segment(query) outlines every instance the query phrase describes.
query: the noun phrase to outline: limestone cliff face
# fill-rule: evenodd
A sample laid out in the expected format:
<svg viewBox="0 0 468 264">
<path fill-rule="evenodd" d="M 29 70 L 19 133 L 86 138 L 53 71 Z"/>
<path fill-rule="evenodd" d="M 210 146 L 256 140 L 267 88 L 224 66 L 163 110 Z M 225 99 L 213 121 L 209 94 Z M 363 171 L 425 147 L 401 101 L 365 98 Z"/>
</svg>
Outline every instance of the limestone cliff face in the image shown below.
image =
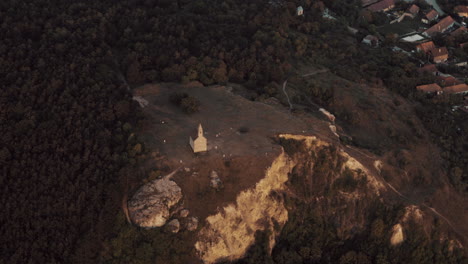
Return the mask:
<svg viewBox="0 0 468 264">
<path fill-rule="evenodd" d="M 288 179 L 288 174 L 294 165 L 289 159 L 287 155 L 283 152 L 276 159 L 266 173 L 266 177 L 262 180 L 252 189 L 243 192 L 238 195 L 235 204 L 231 204 L 223 208 L 220 212 L 215 215 L 209 216 L 206 220 L 207 223 L 199 234 L 199 240 L 195 245 L 200 256 L 205 263 L 213 263 L 225 259 L 232 260 L 242 257 L 245 253 L 248 247 L 254 243 L 254 235 L 257 230 L 269 230 L 273 233 L 270 239 L 270 247 L 272 248 L 274 244 L 274 237 L 278 231 L 274 227 L 282 227 L 286 222 L 288 218 L 288 213 L 281 199 L 276 198 L 272 193 L 277 192 L 282 192 L 285 188 L 285 184 Z"/>
<path fill-rule="evenodd" d="M 280 135 L 280 139 L 287 140 L 300 147 L 297 153 L 289 155 L 284 151 L 275 159 L 271 166 L 266 172 L 266 176 L 252 189 L 243 192 L 238 195 L 236 202 L 225 207 L 218 213 L 207 218 L 206 224 L 199 233 L 199 239 L 195 246 L 202 260 L 206 263 L 213 263 L 223 260 L 234 260 L 242 257 L 255 240 L 254 233 L 259 230 L 269 230 L 271 234 L 270 239 L 270 248 L 274 248 L 275 238 L 288 219 L 288 214 L 280 195 L 272 195 L 273 193 L 292 192 L 296 191 L 289 188 L 294 180 L 294 175 L 309 175 L 298 185 L 304 185 L 307 193 L 295 193 L 294 195 L 308 200 L 317 206 L 317 210 L 323 212 L 323 215 L 336 223 L 338 231 L 343 237 L 350 235 L 350 230 L 365 226 L 365 215 L 361 213 L 367 203 L 361 202 L 371 196 L 379 195 L 379 191 L 384 188 L 378 180 L 369 175 L 364 166 L 344 152 L 335 149 L 327 143 L 311 136 L 289 135 Z M 357 191 L 338 191 L 332 196 L 326 196 L 323 191 L 331 186 L 346 171 L 350 171 L 351 175 L 368 187 L 368 191 L 364 193 Z M 323 155 L 328 167 L 321 167 L 324 161 L 320 160 Z M 323 176 L 316 171 L 325 170 Z"/>
</svg>

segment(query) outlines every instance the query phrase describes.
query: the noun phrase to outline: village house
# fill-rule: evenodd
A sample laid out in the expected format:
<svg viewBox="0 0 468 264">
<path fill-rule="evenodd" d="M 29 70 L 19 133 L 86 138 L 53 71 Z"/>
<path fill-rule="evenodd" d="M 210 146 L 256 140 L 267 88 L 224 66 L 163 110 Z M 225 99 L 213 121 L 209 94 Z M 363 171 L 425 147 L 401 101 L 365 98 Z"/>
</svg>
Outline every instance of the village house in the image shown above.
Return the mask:
<svg viewBox="0 0 468 264">
<path fill-rule="evenodd" d="M 439 15 L 437 11 L 433 9 L 427 13 L 422 19 L 421 21 L 426 24 L 428 24 L 433 21 L 437 19 Z"/>
<path fill-rule="evenodd" d="M 395 7 L 395 0 L 382 0 L 367 7 L 367 9 L 373 12 L 384 12 L 389 10 Z"/>
<path fill-rule="evenodd" d="M 413 18 L 419 13 L 420 9 L 417 5 L 413 4 L 408 10 L 407 13 L 411 14 Z"/>
<path fill-rule="evenodd" d="M 297 6 L 296 12 L 297 16 L 302 16 L 304 11 L 303 12 L 303 8 L 304 7 L 300 6 L 298 8 Z"/>
<path fill-rule="evenodd" d="M 420 44 L 416 46 L 416 50 L 419 51 L 423 51 L 421 52 L 427 53 L 431 51 L 431 50 L 435 48 L 435 43 L 434 45 L 433 41 L 427 41 L 429 42 L 425 42 Z"/>
<path fill-rule="evenodd" d="M 445 32 L 455 24 L 455 22 L 451 16 L 447 16 L 436 24 L 425 31 L 424 31 L 423 35 L 424 34 L 431 37 L 436 35 L 436 34 Z"/>
<path fill-rule="evenodd" d="M 194 153 L 203 152 L 207 151 L 207 140 L 204 136 L 203 133 L 203 129 L 201 124 L 199 124 L 198 129 L 197 137 L 194 139 L 192 139 L 192 136 L 190 136 L 189 143 L 192 148 Z"/>
<path fill-rule="evenodd" d="M 362 7 L 366 7 L 379 1 L 377 0 L 361 0 Z"/>
<path fill-rule="evenodd" d="M 428 64 L 418 69 L 418 72 L 421 73 L 427 72 L 432 74 L 434 75 L 438 75 L 439 72 L 438 69 L 437 69 L 435 64 Z"/>
<path fill-rule="evenodd" d="M 379 40 L 376 36 L 372 35 L 367 35 L 362 41 L 362 43 L 369 45 L 373 47 L 377 47 L 379 44 Z"/>
<path fill-rule="evenodd" d="M 444 76 L 440 75 L 442 76 L 437 76 L 437 81 L 440 85 L 444 87 L 458 85 L 458 84 L 462 84 L 462 82 L 454 77 L 450 75 L 446 76 Z"/>
<path fill-rule="evenodd" d="M 433 93 L 440 94 L 442 93 L 442 89 L 438 84 L 434 83 L 433 84 L 423 85 L 417 86 L 416 89 L 420 91 L 422 91 L 428 93 Z"/>
<path fill-rule="evenodd" d="M 450 36 L 455 37 L 465 34 L 468 32 L 468 29 L 466 27 L 462 26 L 460 27 L 454 31 L 450 33 Z"/>
<path fill-rule="evenodd" d="M 461 17 L 468 17 L 468 6 L 459 5 L 454 8 L 454 13 L 456 13 Z"/>
<path fill-rule="evenodd" d="M 457 85 L 449 86 L 444 88 L 443 91 L 450 94 L 464 94 L 468 93 L 468 85 L 464 84 L 459 84 Z"/>
<path fill-rule="evenodd" d="M 443 47 L 439 48 L 435 48 L 430 51 L 432 58 L 434 63 L 439 63 L 447 61 L 449 56 L 448 51 L 446 47 Z"/>
</svg>

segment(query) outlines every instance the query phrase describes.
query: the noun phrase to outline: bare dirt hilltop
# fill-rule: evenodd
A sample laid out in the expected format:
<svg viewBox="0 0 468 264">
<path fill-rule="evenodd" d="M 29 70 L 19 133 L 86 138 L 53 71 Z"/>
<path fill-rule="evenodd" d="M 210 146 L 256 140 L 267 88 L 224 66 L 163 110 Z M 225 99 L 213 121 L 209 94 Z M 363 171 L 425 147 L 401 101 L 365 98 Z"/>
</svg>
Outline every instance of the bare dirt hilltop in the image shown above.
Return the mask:
<svg viewBox="0 0 468 264">
<path fill-rule="evenodd" d="M 302 135 L 312 135 L 325 138 L 329 141 L 338 141 L 337 137 L 329 129 L 329 122 L 319 114 L 298 113 L 292 114 L 284 107 L 275 101 L 259 102 L 250 101 L 232 92 L 232 87 L 220 86 L 203 87 L 168 84 L 149 84 L 136 89 L 135 94 L 150 103 L 142 109 L 146 117 L 143 122 L 142 129 L 139 133 L 148 148 L 159 151 L 166 159 L 167 165 L 173 169 L 181 166 L 186 169 L 177 174 L 173 179 L 181 186 L 184 197 L 184 206 L 189 208 L 194 215 L 203 218 L 215 212 L 220 207 L 235 200 L 236 196 L 241 191 L 252 187 L 265 176 L 265 172 L 272 162 L 280 153 L 280 146 L 273 141 L 273 137 L 281 133 L 288 133 Z M 181 109 L 169 102 L 169 95 L 175 91 L 184 92 L 200 100 L 201 104 L 199 112 L 189 115 L 183 113 Z M 208 152 L 204 154 L 194 154 L 189 145 L 189 137 L 195 135 L 199 122 L 203 127 L 205 136 L 208 141 Z M 209 175 L 212 170 L 217 171 L 225 187 L 220 193 L 211 189 Z"/>
</svg>

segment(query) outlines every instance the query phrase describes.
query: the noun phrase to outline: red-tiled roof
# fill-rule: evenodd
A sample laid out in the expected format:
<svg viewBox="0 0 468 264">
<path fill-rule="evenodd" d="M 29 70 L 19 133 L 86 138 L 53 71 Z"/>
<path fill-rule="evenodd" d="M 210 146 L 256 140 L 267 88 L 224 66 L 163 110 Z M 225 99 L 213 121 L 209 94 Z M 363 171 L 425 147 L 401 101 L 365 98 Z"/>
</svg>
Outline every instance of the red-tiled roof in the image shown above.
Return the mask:
<svg viewBox="0 0 468 264">
<path fill-rule="evenodd" d="M 468 29 L 466 27 L 462 26 L 460 27 L 451 33 L 449 34 L 452 36 L 457 36 L 467 33 Z"/>
<path fill-rule="evenodd" d="M 379 0 L 361 0 L 362 6 L 365 7 L 372 4 L 377 2 Z"/>
<path fill-rule="evenodd" d="M 439 83 L 443 86 L 453 86 L 458 84 L 462 84 L 462 82 L 461 81 L 457 79 L 452 76 L 446 76 L 448 77 L 441 76 L 437 76 L 437 79 Z"/>
<path fill-rule="evenodd" d="M 433 9 L 424 16 L 430 21 L 434 20 L 438 15 L 438 12 L 435 10 Z"/>
<path fill-rule="evenodd" d="M 434 41 L 427 41 L 429 42 L 425 42 L 420 44 L 416 46 L 417 49 L 422 51 L 424 52 L 428 52 L 436 47 L 435 46 L 433 42 Z"/>
<path fill-rule="evenodd" d="M 468 13 L 468 6 L 458 5 L 460 6 L 456 6 L 454 9 L 454 12 L 457 13 Z"/>
<path fill-rule="evenodd" d="M 433 73 L 438 72 L 438 69 L 437 69 L 435 64 L 428 64 L 418 69 L 418 71 L 422 73 L 423 72 L 428 72 Z"/>
<path fill-rule="evenodd" d="M 421 91 L 428 92 L 437 92 L 442 91 L 442 89 L 438 84 L 434 83 L 433 84 L 423 85 L 417 86 L 416 89 Z"/>
<path fill-rule="evenodd" d="M 446 47 L 442 47 L 440 48 L 435 48 L 430 51 L 431 52 L 433 57 L 436 57 L 448 55 L 448 51 Z"/>
<path fill-rule="evenodd" d="M 425 31 L 426 34 L 430 36 L 434 35 L 437 33 L 441 33 L 445 31 L 451 26 L 455 23 L 455 22 L 451 16 L 448 16 L 446 17 L 433 26 Z"/>
<path fill-rule="evenodd" d="M 468 85 L 464 84 L 457 84 L 459 85 L 455 85 L 447 87 L 444 88 L 444 92 L 451 93 L 459 93 L 468 92 Z"/>
<path fill-rule="evenodd" d="M 413 4 L 408 10 L 408 12 L 414 15 L 418 13 L 420 9 L 417 5 Z"/>
<path fill-rule="evenodd" d="M 380 11 L 393 7 L 395 4 L 395 0 L 383 0 L 381 1 L 376 3 L 369 6 L 368 9 L 371 11 L 376 12 Z"/>
</svg>

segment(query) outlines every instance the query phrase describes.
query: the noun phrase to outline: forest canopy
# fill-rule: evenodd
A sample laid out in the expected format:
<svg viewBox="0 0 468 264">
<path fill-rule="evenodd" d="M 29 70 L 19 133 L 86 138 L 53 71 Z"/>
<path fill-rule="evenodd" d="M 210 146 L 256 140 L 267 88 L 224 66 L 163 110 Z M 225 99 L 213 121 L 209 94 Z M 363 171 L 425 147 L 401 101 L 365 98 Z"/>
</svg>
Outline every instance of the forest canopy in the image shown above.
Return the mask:
<svg viewBox="0 0 468 264">
<path fill-rule="evenodd" d="M 409 97 L 414 87 L 423 78 L 415 72 L 415 66 L 406 58 L 386 50 L 379 52 L 360 49 L 355 37 L 345 27 L 350 23 L 359 23 L 357 1 L 344 0 L 292 2 L 285 1 L 235 0 L 217 1 L 199 0 L 157 1 L 145 0 L 113 1 L 5 0 L 0 3 L 0 135 L 0 169 L 1 199 L 4 209 L 0 217 L 1 253 L 0 263 L 95 263 L 99 258 L 100 242 L 112 226 L 116 208 L 121 199 L 120 182 L 128 176 L 127 168 L 138 163 L 136 157 L 145 150 L 133 133 L 139 114 L 136 103 L 132 101 L 131 88 L 147 82 L 183 82 L 198 81 L 205 85 L 233 82 L 241 83 L 260 94 L 268 94 L 265 88 L 282 81 L 292 72 L 294 60 L 304 60 L 326 66 L 339 75 L 354 81 L 381 78 L 390 89 Z M 341 17 L 336 21 L 323 19 L 321 13 L 325 7 L 332 8 Z M 306 15 L 301 17 L 294 15 L 299 3 L 304 7 Z M 464 182 L 467 171 L 454 170 L 454 174 Z M 187 106 L 197 106 L 191 100 Z"/>
</svg>

